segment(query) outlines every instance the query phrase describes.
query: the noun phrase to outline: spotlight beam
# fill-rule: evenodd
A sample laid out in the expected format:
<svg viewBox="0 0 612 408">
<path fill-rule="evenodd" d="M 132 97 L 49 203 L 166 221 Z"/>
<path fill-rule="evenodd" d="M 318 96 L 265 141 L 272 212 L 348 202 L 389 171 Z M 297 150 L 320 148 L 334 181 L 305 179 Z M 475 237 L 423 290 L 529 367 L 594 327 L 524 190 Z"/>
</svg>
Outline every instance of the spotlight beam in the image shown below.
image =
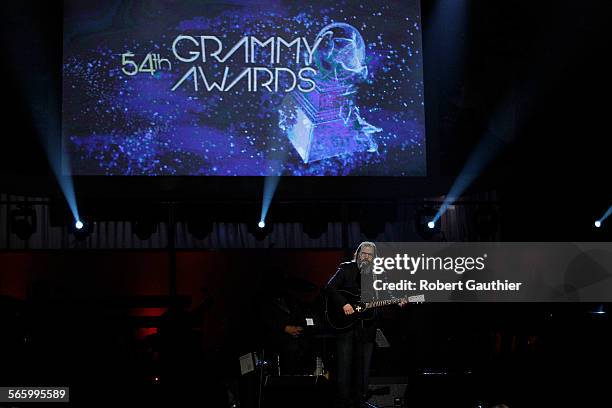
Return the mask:
<svg viewBox="0 0 612 408">
<path fill-rule="evenodd" d="M 595 222 L 595 227 L 600 228 L 603 223 L 612 213 L 612 206 L 610 206 L 601 218 L 600 218 L 596 221 Z"/>
<path fill-rule="evenodd" d="M 576 46 L 580 36 L 571 37 L 568 42 L 559 42 L 555 36 L 567 23 L 561 18 L 555 18 L 548 22 L 549 26 L 542 37 L 536 39 L 537 49 L 547 47 L 549 53 L 539 53 L 533 63 L 527 76 L 517 83 L 514 92 L 515 98 L 510 95 L 508 100 L 504 103 L 492 118 L 491 124 L 500 131 L 497 137 L 490 131 L 484 136 L 479 145 L 466 163 L 464 168 L 458 177 L 433 221 L 436 222 L 446 210 L 465 190 L 485 167 L 513 137 L 512 133 L 504 131 L 514 122 L 517 131 L 525 119 L 514 114 L 512 99 L 521 100 L 530 100 L 533 105 L 542 98 L 543 92 L 533 92 L 533 88 L 540 89 L 555 85 L 555 77 L 550 75 L 551 70 L 555 69 L 567 62 L 567 56 L 566 49 Z M 451 7 L 442 2 L 441 10 Z M 486 147 L 491 147 L 491 151 L 487 152 Z M 558 57 L 552 59 L 550 55 Z"/>
<path fill-rule="evenodd" d="M 45 128 L 40 124 L 44 122 L 44 118 L 36 117 L 35 120 L 38 126 L 38 134 L 40 142 L 44 149 L 51 169 L 64 196 L 75 222 L 81 220 L 78 208 L 71 169 L 68 153 L 62 151 L 63 142 L 50 134 L 49 129 L 57 129 L 59 128 L 54 119 L 47 119 L 54 122 Z M 51 112 L 48 117 L 61 117 L 56 111 L 55 105 L 49 108 Z"/>
<path fill-rule="evenodd" d="M 601 223 L 602 222 L 612 214 L 612 206 L 610 206 L 603 216 L 600 219 Z"/>
<path fill-rule="evenodd" d="M 68 154 L 62 154 L 63 141 L 57 136 L 61 136 L 61 125 L 59 121 L 61 116 L 61 103 L 49 103 L 46 108 L 46 112 L 38 107 L 43 100 L 56 101 L 62 100 L 55 94 L 49 96 L 48 89 L 56 89 L 56 85 L 53 80 L 45 80 L 45 75 L 40 75 L 33 69 L 24 71 L 20 70 L 15 72 L 15 76 L 23 86 L 23 92 L 29 104 L 30 112 L 40 144 L 45 152 L 51 169 L 66 200 L 75 222 L 80 220 Z M 21 55 L 14 55 L 14 59 L 20 59 Z"/>
<path fill-rule="evenodd" d="M 266 172 L 264 183 L 264 189 L 261 213 L 259 222 L 265 224 L 266 219 L 269 208 L 276 190 L 287 159 L 287 151 L 281 146 L 275 146 L 277 149 L 271 149 L 275 152 L 268 162 Z"/>
<path fill-rule="evenodd" d="M 459 175 L 453 184 L 442 205 L 432 221 L 434 224 L 438 222 L 442 215 L 466 190 L 482 172 L 487 165 L 502 151 L 509 142 L 501 135 L 497 134 L 492 130 L 490 130 L 481 140 L 476 148 L 469 157 Z"/>
<path fill-rule="evenodd" d="M 281 176 L 266 176 L 264 183 L 264 189 L 261 213 L 259 227 L 262 228 L 261 224 L 265 226 L 265 222 L 269 208 L 278 185 Z"/>
</svg>

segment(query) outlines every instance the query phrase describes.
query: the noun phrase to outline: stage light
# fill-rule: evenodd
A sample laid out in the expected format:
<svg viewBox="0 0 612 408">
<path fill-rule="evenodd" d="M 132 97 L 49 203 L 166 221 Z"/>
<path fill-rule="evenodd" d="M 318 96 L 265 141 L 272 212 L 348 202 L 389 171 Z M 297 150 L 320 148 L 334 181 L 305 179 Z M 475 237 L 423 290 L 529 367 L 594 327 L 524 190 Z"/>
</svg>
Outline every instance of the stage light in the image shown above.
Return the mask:
<svg viewBox="0 0 612 408">
<path fill-rule="evenodd" d="M 589 312 L 590 314 L 599 315 L 606 315 L 607 313 L 604 305 L 602 304 L 601 304 L 597 306 Z"/>
<path fill-rule="evenodd" d="M 260 219 L 257 223 L 255 220 L 247 221 L 247 228 L 248 232 L 254 236 L 257 241 L 261 241 L 265 239 L 273 230 L 274 222 L 266 222 Z"/>
<path fill-rule="evenodd" d="M 334 210 L 331 206 L 309 203 L 305 205 L 291 210 L 297 213 L 301 213 L 301 217 L 299 219 L 302 224 L 302 231 L 311 239 L 319 239 L 324 234 L 328 232 L 329 223 L 334 217 Z M 338 213 L 336 219 L 340 218 Z"/>
<path fill-rule="evenodd" d="M 150 239 L 153 234 L 157 232 L 157 224 L 154 220 L 148 219 L 141 219 L 132 223 L 132 232 L 141 240 L 146 240 Z"/>
<path fill-rule="evenodd" d="M 73 223 L 69 224 L 68 229 L 74 236 L 78 240 L 84 240 L 92 233 L 94 228 L 94 224 L 84 220 L 78 219 Z"/>
<path fill-rule="evenodd" d="M 418 208 L 416 212 L 415 225 L 416 231 L 423 239 L 428 240 L 433 238 L 436 233 L 440 232 L 440 223 L 436 222 L 435 217 L 437 213 L 436 209 L 430 206 L 423 206 L 425 207 Z"/>
<path fill-rule="evenodd" d="M 13 233 L 19 238 L 25 241 L 31 237 L 31 235 L 35 233 L 37 228 L 37 222 L 36 213 L 30 205 L 19 205 L 17 210 L 11 211 L 10 227 Z"/>
<path fill-rule="evenodd" d="M 378 218 L 370 216 L 370 218 L 367 218 L 359 222 L 360 232 L 369 240 L 376 240 L 380 234 L 384 233 L 386 221 L 382 218 Z"/>
<path fill-rule="evenodd" d="M 325 218 L 321 220 L 308 220 L 304 221 L 303 227 L 303 231 L 308 237 L 312 239 L 316 239 L 320 238 L 323 234 L 327 232 L 328 228 L 328 222 Z"/>
<path fill-rule="evenodd" d="M 360 233 L 364 235 L 369 241 L 376 241 L 380 235 L 384 233 L 387 223 L 391 223 L 394 221 L 395 213 L 395 205 L 388 203 L 367 204 L 363 203 L 349 210 L 348 219 L 359 220 L 359 227 Z"/>
<path fill-rule="evenodd" d="M 202 240 L 206 238 L 212 232 L 213 228 L 213 221 L 209 218 L 198 216 L 194 216 L 187 221 L 187 227 L 188 231 L 192 236 L 198 240 Z"/>
<path fill-rule="evenodd" d="M 601 226 L 601 221 L 597 220 L 594 224 L 596 228 L 600 228 Z"/>
</svg>

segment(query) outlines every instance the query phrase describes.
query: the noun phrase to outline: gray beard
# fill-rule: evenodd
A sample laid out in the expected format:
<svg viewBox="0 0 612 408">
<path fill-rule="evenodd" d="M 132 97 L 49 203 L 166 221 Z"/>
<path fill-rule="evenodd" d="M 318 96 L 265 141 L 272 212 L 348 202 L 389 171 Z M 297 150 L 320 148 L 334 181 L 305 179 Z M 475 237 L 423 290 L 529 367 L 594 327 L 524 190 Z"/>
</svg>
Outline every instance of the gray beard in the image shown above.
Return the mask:
<svg viewBox="0 0 612 408">
<path fill-rule="evenodd" d="M 373 264 L 370 262 L 363 261 L 358 264 L 359 269 L 362 274 L 368 274 L 372 273 L 372 270 Z"/>
</svg>

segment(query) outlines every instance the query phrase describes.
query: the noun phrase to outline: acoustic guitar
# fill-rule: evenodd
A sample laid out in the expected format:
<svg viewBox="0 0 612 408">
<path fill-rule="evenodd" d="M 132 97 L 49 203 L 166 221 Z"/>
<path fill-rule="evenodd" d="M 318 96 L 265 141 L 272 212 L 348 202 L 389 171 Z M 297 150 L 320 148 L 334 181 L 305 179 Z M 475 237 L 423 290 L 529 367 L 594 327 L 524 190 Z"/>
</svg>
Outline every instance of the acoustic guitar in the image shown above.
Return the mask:
<svg viewBox="0 0 612 408">
<path fill-rule="evenodd" d="M 344 314 L 343 305 L 338 305 L 328 296 L 326 296 L 325 303 L 325 316 L 327 321 L 332 328 L 338 330 L 343 330 L 352 327 L 356 322 L 366 320 L 372 320 L 375 316 L 375 309 L 380 307 L 398 304 L 404 301 L 411 303 L 423 303 L 425 299 L 423 294 L 406 297 L 383 300 L 379 300 L 368 302 L 362 302 L 359 294 L 344 290 L 337 290 L 346 300 L 348 304 L 352 306 L 355 313 L 348 315 Z"/>
</svg>

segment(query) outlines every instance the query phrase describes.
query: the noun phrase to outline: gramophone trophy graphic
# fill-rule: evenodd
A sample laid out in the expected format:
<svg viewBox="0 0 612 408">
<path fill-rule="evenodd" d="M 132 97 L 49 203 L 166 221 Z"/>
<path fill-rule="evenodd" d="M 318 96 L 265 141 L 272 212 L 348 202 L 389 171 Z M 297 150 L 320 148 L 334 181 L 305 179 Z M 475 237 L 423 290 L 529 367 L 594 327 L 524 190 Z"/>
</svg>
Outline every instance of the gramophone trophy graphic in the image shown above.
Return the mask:
<svg viewBox="0 0 612 408">
<path fill-rule="evenodd" d="M 367 123 L 356 104 L 357 85 L 365 80 L 368 75 L 364 40 L 356 28 L 346 23 L 333 23 L 321 29 L 315 41 L 321 39 L 321 43 L 314 55 L 313 60 L 317 68 L 317 73 L 313 78 L 316 84 L 315 90 L 308 93 L 293 91 L 286 96 L 279 110 L 279 126 L 285 133 L 305 164 L 337 156 L 367 151 L 375 154 L 379 150 L 373 135 L 382 129 Z"/>
</svg>

